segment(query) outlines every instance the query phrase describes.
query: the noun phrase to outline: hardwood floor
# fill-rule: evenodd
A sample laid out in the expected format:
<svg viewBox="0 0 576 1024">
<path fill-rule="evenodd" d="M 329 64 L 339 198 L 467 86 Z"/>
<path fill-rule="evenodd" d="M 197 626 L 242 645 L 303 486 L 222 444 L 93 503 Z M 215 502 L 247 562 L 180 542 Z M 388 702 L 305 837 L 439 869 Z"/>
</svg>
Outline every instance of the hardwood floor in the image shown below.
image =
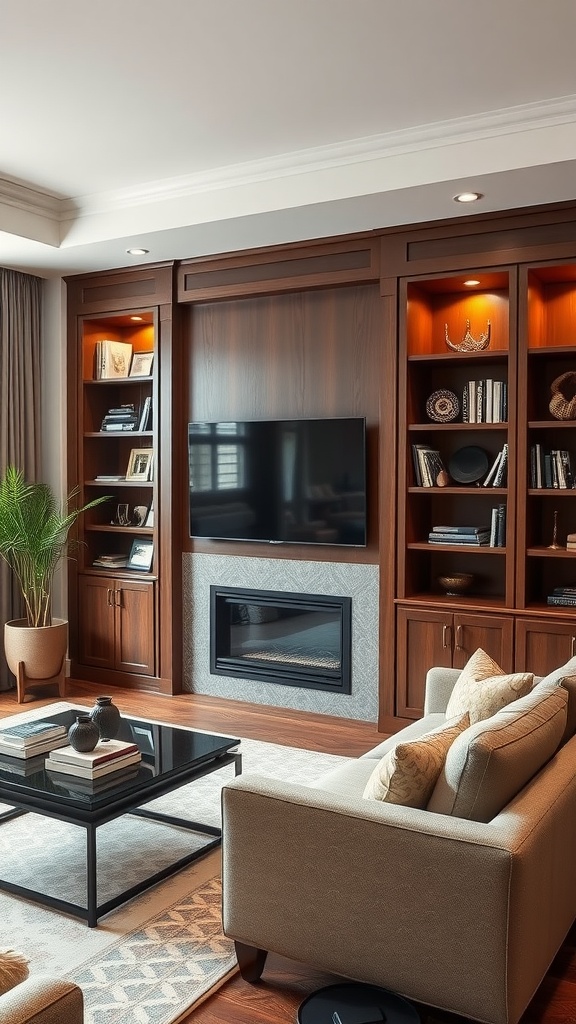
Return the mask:
<svg viewBox="0 0 576 1024">
<path fill-rule="evenodd" d="M 125 713 L 234 735 L 349 756 L 361 754 L 385 738 L 372 725 L 348 720 L 186 694 L 171 697 L 113 688 L 114 701 Z M 304 965 L 270 953 L 261 983 L 252 986 L 236 975 L 184 1020 L 183 1024 L 295 1024 L 298 1005 L 315 989 L 339 982 L 340 978 L 314 970 Z M 576 925 L 571 931 L 522 1020 L 522 1024 L 576 1024 Z M 46 696 L 25 705 L 17 705 L 15 691 L 0 694 L 0 718 L 26 709 L 51 704 L 55 698 Z M 66 698 L 91 707 L 95 696 L 103 692 L 102 687 L 84 683 L 69 682 Z M 424 1024 L 458 1024 L 463 1018 L 418 1007 Z"/>
</svg>

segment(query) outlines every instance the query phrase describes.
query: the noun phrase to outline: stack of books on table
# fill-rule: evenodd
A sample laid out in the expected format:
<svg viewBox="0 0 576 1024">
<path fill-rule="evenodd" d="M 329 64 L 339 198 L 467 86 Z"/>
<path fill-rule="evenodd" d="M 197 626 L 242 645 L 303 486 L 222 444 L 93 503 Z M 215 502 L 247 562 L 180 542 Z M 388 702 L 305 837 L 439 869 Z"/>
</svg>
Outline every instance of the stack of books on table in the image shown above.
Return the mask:
<svg viewBox="0 0 576 1024">
<path fill-rule="evenodd" d="M 576 606 L 576 585 L 571 586 L 556 587 L 547 599 L 547 604 L 553 606 Z"/>
<path fill-rule="evenodd" d="M 67 730 L 65 726 L 49 721 L 34 721 L 11 726 L 7 724 L 0 727 L 0 754 L 13 758 L 26 759 L 35 757 L 67 744 Z"/>
<path fill-rule="evenodd" d="M 141 752 L 136 743 L 114 739 L 100 741 L 92 751 L 86 752 L 77 751 L 70 745 L 63 746 L 51 752 L 46 760 L 45 767 L 48 771 L 90 780 L 96 780 L 115 772 L 136 764 L 141 760 Z"/>
<path fill-rule="evenodd" d="M 429 543 L 458 545 L 467 546 L 475 546 L 488 545 L 490 537 L 490 528 L 487 526 L 437 526 L 433 528 L 428 537 Z"/>
</svg>

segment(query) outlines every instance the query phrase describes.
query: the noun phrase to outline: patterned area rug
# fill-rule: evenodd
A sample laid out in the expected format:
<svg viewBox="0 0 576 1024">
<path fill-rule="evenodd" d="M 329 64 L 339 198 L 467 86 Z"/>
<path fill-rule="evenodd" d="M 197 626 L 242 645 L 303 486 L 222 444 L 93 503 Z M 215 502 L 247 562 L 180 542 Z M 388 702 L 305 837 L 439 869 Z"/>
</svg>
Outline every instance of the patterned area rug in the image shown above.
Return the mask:
<svg viewBox="0 0 576 1024">
<path fill-rule="evenodd" d="M 94 930 L 77 919 L 5 893 L 0 893 L 0 944 L 23 952 L 30 960 L 31 973 L 49 973 L 73 979 L 84 990 L 86 1024 L 175 1024 L 224 982 L 237 968 L 232 944 L 221 932 L 220 853 L 215 851 L 102 918 Z M 85 906 L 85 835 L 82 829 L 29 813 L 0 826 L 0 868 L 2 877 Z M 98 829 L 98 890 L 100 903 L 191 849 L 194 833 L 127 815 Z M 318 776 L 345 758 L 242 739 L 243 769 L 303 783 Z M 220 787 L 233 776 L 233 766 L 228 766 L 153 802 L 150 806 L 209 824 L 220 824 Z M 21 720 L 45 716 L 46 710 L 13 716 Z M 51 705 L 52 712 L 63 709 L 64 704 Z"/>
</svg>

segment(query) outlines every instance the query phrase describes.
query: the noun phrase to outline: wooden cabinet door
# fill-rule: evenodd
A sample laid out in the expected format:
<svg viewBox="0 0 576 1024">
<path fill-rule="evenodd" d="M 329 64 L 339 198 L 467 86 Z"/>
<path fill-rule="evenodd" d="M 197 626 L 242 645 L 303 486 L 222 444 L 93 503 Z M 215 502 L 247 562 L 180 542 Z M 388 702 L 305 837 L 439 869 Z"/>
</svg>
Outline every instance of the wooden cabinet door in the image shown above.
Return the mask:
<svg viewBox="0 0 576 1024">
<path fill-rule="evenodd" d="M 425 681 L 428 669 L 434 666 L 450 667 L 452 663 L 453 618 L 450 613 L 399 607 L 397 613 L 397 647 L 396 716 L 418 719 L 423 713 Z"/>
<path fill-rule="evenodd" d="M 155 627 L 154 604 L 154 586 L 153 582 L 119 580 L 116 587 L 115 598 L 115 669 L 146 675 L 155 675 Z"/>
<path fill-rule="evenodd" d="M 538 676 L 543 676 L 561 666 L 576 654 L 576 615 L 573 622 L 562 622 L 549 619 L 516 619 L 516 648 L 515 667 L 516 671 L 529 671 Z"/>
<path fill-rule="evenodd" d="M 114 667 L 115 655 L 115 620 L 114 593 L 115 581 L 104 577 L 79 575 L 79 604 L 78 615 L 79 659 L 80 663 L 109 669 Z"/>
<path fill-rule="evenodd" d="M 454 612 L 453 649 L 452 664 L 454 668 L 463 668 L 471 656 L 480 647 L 496 661 L 505 672 L 512 672 L 514 668 L 513 652 L 514 648 L 514 619 L 508 616 L 493 616 L 481 614 L 471 614 Z"/>
</svg>

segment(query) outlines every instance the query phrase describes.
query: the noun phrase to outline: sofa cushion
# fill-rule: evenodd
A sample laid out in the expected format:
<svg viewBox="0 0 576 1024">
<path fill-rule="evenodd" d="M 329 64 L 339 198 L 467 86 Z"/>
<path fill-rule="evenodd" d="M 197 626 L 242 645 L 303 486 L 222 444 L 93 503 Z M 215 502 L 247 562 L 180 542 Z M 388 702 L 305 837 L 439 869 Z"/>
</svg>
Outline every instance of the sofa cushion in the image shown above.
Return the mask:
<svg viewBox="0 0 576 1024">
<path fill-rule="evenodd" d="M 489 719 L 477 723 L 456 738 L 448 753 L 428 804 L 428 810 L 487 823 L 516 795 L 557 750 L 566 726 L 568 693 L 561 685 L 553 684 L 539 684 L 527 695 L 508 705 Z"/>
<path fill-rule="evenodd" d="M 363 794 L 364 798 L 412 807 L 425 808 L 432 792 L 449 748 L 459 734 L 469 726 L 469 718 L 467 714 L 444 723 L 438 728 L 412 741 L 399 743 L 381 758 L 374 767 Z"/>
<path fill-rule="evenodd" d="M 494 660 L 480 648 L 471 657 L 457 679 L 446 709 L 447 719 L 468 712 L 471 725 L 490 717 L 506 705 L 529 692 L 534 684 L 534 675 L 530 673 L 518 673 L 506 674 Z"/>
<path fill-rule="evenodd" d="M 567 662 L 536 682 L 535 684 L 555 682 L 563 684 L 568 691 L 568 708 L 567 723 L 565 733 L 562 739 L 562 743 L 566 742 L 576 731 L 576 656 Z"/>
<path fill-rule="evenodd" d="M 394 748 L 400 740 L 404 742 L 416 739 L 438 727 L 442 726 L 447 722 L 444 712 L 427 715 L 410 723 L 399 732 L 390 736 L 361 756 L 361 759 L 379 759 L 390 750 Z"/>
<path fill-rule="evenodd" d="M 0 995 L 4 994 L 17 985 L 26 980 L 29 974 L 28 959 L 22 954 L 10 949 L 0 950 Z"/>
</svg>

